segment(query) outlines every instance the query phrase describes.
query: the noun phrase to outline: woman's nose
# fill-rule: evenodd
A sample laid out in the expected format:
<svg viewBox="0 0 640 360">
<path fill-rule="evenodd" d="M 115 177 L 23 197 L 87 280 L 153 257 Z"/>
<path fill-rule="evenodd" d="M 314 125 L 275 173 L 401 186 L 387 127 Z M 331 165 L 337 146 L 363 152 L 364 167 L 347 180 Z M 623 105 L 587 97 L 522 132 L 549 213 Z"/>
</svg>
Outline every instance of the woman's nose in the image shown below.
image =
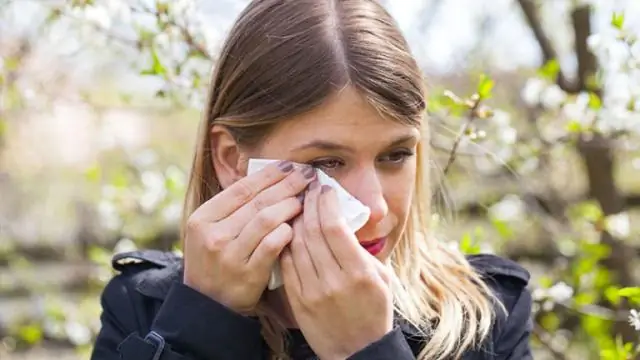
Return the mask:
<svg viewBox="0 0 640 360">
<path fill-rule="evenodd" d="M 364 172 L 351 179 L 348 184 L 346 190 L 350 193 L 371 210 L 371 214 L 369 220 L 370 223 L 378 223 L 388 215 L 388 205 L 384 195 L 383 186 L 377 173 L 373 170 Z"/>
</svg>

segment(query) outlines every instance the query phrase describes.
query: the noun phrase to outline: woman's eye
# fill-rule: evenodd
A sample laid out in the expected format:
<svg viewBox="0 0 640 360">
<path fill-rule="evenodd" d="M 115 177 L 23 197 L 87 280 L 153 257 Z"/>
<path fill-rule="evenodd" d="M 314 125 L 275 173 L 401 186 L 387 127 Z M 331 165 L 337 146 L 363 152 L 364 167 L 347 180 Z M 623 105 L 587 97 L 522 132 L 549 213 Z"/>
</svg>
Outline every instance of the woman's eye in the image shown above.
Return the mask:
<svg viewBox="0 0 640 360">
<path fill-rule="evenodd" d="M 397 163 L 401 163 L 405 161 L 414 155 L 414 152 L 410 150 L 406 149 L 404 150 L 395 151 L 381 157 L 380 160 L 386 162 Z"/>
<path fill-rule="evenodd" d="M 336 159 L 318 159 L 320 160 L 315 160 L 311 162 L 310 161 L 310 165 L 316 168 L 328 170 L 333 170 L 338 168 L 342 166 L 343 164 L 342 160 Z"/>
</svg>

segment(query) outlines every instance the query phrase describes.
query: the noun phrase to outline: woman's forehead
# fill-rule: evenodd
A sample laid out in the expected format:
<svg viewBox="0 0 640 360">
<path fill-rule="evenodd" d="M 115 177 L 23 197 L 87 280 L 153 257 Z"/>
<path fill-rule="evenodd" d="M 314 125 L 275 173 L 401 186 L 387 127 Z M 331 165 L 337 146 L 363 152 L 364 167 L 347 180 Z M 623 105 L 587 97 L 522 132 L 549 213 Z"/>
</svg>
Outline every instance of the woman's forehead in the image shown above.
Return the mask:
<svg viewBox="0 0 640 360">
<path fill-rule="evenodd" d="M 275 129 L 271 140 L 285 141 L 294 146 L 300 142 L 331 140 L 338 142 L 349 142 L 348 140 L 368 139 L 369 142 L 377 140 L 382 142 L 386 139 L 407 136 L 417 133 L 417 128 L 392 120 L 381 113 L 354 89 L 347 87 L 329 98 L 322 104 L 309 112 L 293 117 L 285 121 Z"/>
</svg>

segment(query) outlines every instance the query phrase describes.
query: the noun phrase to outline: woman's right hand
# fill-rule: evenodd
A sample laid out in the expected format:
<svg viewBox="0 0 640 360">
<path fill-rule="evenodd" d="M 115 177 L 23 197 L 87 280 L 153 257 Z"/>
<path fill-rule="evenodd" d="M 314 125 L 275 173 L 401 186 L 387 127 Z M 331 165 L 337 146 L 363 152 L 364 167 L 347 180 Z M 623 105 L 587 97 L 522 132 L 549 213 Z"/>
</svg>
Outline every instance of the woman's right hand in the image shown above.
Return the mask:
<svg viewBox="0 0 640 360">
<path fill-rule="evenodd" d="M 312 167 L 295 168 L 291 162 L 281 161 L 239 180 L 207 201 L 191 214 L 188 221 L 184 249 L 184 284 L 194 289 L 233 310 L 242 314 L 250 314 L 254 309 L 267 285 L 273 266 L 283 249 L 292 240 L 292 227 L 286 223 L 302 211 L 302 203 L 297 197 L 317 175 Z"/>
</svg>

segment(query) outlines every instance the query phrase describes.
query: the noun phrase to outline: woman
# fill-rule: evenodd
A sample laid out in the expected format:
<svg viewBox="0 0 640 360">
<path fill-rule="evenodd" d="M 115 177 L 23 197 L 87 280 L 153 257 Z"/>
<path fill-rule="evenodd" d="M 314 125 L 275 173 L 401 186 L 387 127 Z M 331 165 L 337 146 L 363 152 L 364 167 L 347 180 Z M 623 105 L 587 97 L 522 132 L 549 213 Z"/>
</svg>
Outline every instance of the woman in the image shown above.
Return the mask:
<svg viewBox="0 0 640 360">
<path fill-rule="evenodd" d="M 531 298 L 526 289 L 529 273 L 511 261 L 488 255 L 467 258 L 427 235 L 428 190 L 424 81 L 404 39 L 390 15 L 374 0 L 254 0 L 247 6 L 232 29 L 214 69 L 192 169 L 184 213 L 184 260 L 167 253 L 147 251 L 116 255 L 112 264 L 121 273 L 109 283 L 102 296 L 102 326 L 91 358 L 95 360 L 256 359 L 514 359 L 530 359 L 529 339 Z M 318 184 L 314 167 L 325 171 L 372 211 L 367 223 L 353 235 L 339 215 L 335 190 Z M 271 158 L 284 160 L 247 177 L 248 158 Z M 274 262 L 280 261 L 285 285 L 273 291 L 265 290 Z M 294 163 L 310 165 L 295 168 Z"/>
</svg>

